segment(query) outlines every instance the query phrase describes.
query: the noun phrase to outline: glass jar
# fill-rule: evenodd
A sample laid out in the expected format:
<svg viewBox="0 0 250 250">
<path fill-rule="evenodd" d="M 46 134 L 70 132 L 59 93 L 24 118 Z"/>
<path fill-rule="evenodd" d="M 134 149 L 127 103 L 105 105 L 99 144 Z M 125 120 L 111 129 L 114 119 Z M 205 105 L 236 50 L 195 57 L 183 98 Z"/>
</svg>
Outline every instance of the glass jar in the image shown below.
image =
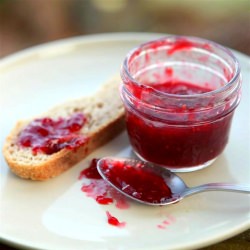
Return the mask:
<svg viewBox="0 0 250 250">
<path fill-rule="evenodd" d="M 129 52 L 124 61 L 121 71 L 121 76 L 123 83 L 120 90 L 126 113 L 127 132 L 134 151 L 141 159 L 152 162 L 165 167 L 173 171 L 186 172 L 201 169 L 211 164 L 223 151 L 228 142 L 233 113 L 240 100 L 241 79 L 240 68 L 237 60 L 231 51 L 211 41 L 193 37 L 169 36 L 157 40 L 151 41 L 141 45 Z"/>
</svg>

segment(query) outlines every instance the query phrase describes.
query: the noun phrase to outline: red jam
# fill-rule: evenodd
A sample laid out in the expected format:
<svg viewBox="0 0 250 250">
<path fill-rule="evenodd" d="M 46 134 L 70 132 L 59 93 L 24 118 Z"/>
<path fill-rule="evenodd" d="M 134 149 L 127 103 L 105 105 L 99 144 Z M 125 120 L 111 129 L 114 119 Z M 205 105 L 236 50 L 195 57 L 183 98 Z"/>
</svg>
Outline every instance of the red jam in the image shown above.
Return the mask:
<svg viewBox="0 0 250 250">
<path fill-rule="evenodd" d="M 188 49 L 190 49 L 194 47 L 195 45 L 191 42 L 185 39 L 179 39 L 181 40 L 177 40 L 174 44 L 173 42 L 172 46 L 170 50 L 168 50 L 168 55 L 170 55 L 176 52 L 177 51 Z"/>
<path fill-rule="evenodd" d="M 199 109 L 188 110 L 188 108 L 184 105 L 180 108 L 172 109 L 172 113 L 177 116 L 188 112 L 188 120 L 180 125 L 170 124 L 165 124 L 153 119 L 141 116 L 139 113 L 131 111 L 127 109 L 126 116 L 127 128 L 131 144 L 135 150 L 143 159 L 165 166 L 177 168 L 180 168 L 192 166 L 197 166 L 216 158 L 223 150 L 228 141 L 229 134 L 233 112 L 213 121 L 204 122 L 193 124 L 191 120 L 199 111 Z M 168 82 L 160 84 L 151 84 L 153 88 L 162 92 L 179 95 L 189 95 L 205 93 L 211 91 L 211 88 L 198 86 L 188 83 L 174 81 L 176 82 Z"/>
<path fill-rule="evenodd" d="M 102 178 L 99 173 L 97 169 L 97 163 L 99 159 L 95 158 L 90 162 L 89 167 L 81 171 L 79 178 L 80 179 L 84 178 L 85 177 L 89 179 L 102 179 Z"/>
<path fill-rule="evenodd" d="M 133 197 L 142 201 L 153 203 L 160 203 L 167 199 L 172 198 L 172 194 L 171 190 L 165 182 L 162 177 L 145 168 L 143 163 L 133 166 L 128 163 L 121 161 L 114 161 L 104 160 L 102 166 L 102 170 L 108 180 L 119 189 L 125 193 Z"/>
<path fill-rule="evenodd" d="M 108 219 L 108 223 L 113 226 L 119 227 L 123 227 L 127 224 L 125 222 L 121 222 L 115 217 L 110 214 L 110 212 L 106 211 L 106 214 Z"/>
<path fill-rule="evenodd" d="M 103 205 L 109 205 L 115 203 L 115 206 L 120 209 L 125 209 L 129 208 L 129 205 L 126 199 L 123 195 L 119 193 L 111 186 L 105 181 L 102 178 L 98 172 L 97 168 L 97 164 L 98 160 L 94 158 L 90 163 L 89 167 L 80 172 L 79 179 L 83 181 L 83 184 L 81 189 L 87 196 L 88 197 L 93 198 L 98 204 Z M 124 222 L 120 222 L 117 218 L 113 216 L 107 211 L 106 212 L 107 217 L 108 221 L 108 224 L 118 227 L 123 227 L 127 224 Z"/>
<path fill-rule="evenodd" d="M 36 119 L 29 124 L 20 134 L 18 138 L 18 144 L 23 147 L 32 148 L 33 154 L 42 153 L 50 155 L 59 151 L 64 148 L 69 149 L 75 149 L 86 143 L 87 139 L 86 137 L 78 133 L 87 121 L 86 117 L 81 113 L 75 113 L 70 117 L 66 119 L 62 118 L 54 119 L 48 118 L 44 118 Z"/>
<path fill-rule="evenodd" d="M 99 204 L 104 205 L 108 205 L 114 203 L 117 208 L 121 209 L 125 209 L 129 207 L 129 205 L 125 197 L 117 191 L 105 181 L 104 181 L 100 175 L 97 170 L 97 163 L 98 159 L 93 159 L 90 164 L 88 168 L 87 168 L 80 172 L 79 179 L 82 180 L 88 180 L 88 182 L 84 182 L 81 189 L 87 196 L 93 198 Z"/>
<path fill-rule="evenodd" d="M 203 87 L 184 82 L 178 81 L 169 81 L 167 82 L 161 83 L 151 84 L 151 88 L 152 87 L 155 89 L 166 93 L 178 95 L 187 95 L 200 94 L 212 91 L 214 89 L 212 89 L 208 87 Z"/>
<path fill-rule="evenodd" d="M 130 51 L 124 60 L 121 71 L 122 85 L 120 89 L 122 98 L 125 108 L 128 134 L 134 151 L 140 158 L 169 168 L 174 171 L 189 172 L 207 167 L 222 153 L 228 141 L 231 123 L 234 111 L 239 103 L 241 95 L 241 77 L 239 64 L 231 51 L 216 43 L 200 38 L 184 36 L 167 36 L 140 45 Z"/>
</svg>

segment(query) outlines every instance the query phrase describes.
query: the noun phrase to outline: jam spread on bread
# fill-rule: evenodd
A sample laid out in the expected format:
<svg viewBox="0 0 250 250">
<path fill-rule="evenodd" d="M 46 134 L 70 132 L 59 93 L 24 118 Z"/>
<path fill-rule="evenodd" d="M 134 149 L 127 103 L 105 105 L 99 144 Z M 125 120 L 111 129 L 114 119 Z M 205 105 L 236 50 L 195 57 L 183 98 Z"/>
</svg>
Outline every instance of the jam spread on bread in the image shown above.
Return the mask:
<svg viewBox="0 0 250 250">
<path fill-rule="evenodd" d="M 44 118 L 36 119 L 30 123 L 23 129 L 19 135 L 18 140 L 18 144 L 23 147 L 31 148 L 34 155 L 38 153 L 42 153 L 50 155 L 59 151 L 64 148 L 69 149 L 75 149 L 82 145 L 87 141 L 87 137 L 84 136 L 78 133 L 83 127 L 87 120 L 83 113 L 74 113 L 71 117 L 67 118 L 63 118 L 59 117 L 58 119 Z"/>
</svg>

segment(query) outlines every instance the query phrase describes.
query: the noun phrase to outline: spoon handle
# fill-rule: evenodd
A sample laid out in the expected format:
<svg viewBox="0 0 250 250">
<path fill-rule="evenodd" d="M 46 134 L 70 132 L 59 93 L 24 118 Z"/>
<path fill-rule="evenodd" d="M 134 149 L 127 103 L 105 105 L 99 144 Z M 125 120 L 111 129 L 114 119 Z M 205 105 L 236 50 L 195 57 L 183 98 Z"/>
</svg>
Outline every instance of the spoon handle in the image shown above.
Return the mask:
<svg viewBox="0 0 250 250">
<path fill-rule="evenodd" d="M 250 186 L 246 185 L 229 184 L 225 183 L 210 183 L 208 184 L 204 184 L 199 186 L 188 188 L 183 192 L 182 196 L 184 197 L 192 195 L 197 193 L 209 191 L 221 191 L 236 192 L 250 194 Z"/>
</svg>

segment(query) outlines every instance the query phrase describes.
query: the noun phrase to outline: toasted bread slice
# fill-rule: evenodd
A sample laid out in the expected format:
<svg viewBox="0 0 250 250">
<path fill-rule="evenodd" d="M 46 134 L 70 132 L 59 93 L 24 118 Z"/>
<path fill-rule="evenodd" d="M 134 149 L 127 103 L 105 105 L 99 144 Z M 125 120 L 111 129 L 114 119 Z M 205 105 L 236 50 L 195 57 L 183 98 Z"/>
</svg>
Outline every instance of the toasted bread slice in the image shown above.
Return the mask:
<svg viewBox="0 0 250 250">
<path fill-rule="evenodd" d="M 17 175 L 25 179 L 40 180 L 45 180 L 59 175 L 79 162 L 96 149 L 104 144 L 113 138 L 124 129 L 125 125 L 124 120 L 124 109 L 119 96 L 119 83 L 120 81 L 118 77 L 115 77 L 103 85 L 99 91 L 93 95 L 76 100 L 69 101 L 52 109 L 45 113 L 28 121 L 19 121 L 10 133 L 5 142 L 3 149 L 3 154 L 11 170 Z M 20 132 L 32 121 L 37 118 L 48 117 L 54 119 L 67 118 L 76 112 L 82 112 L 87 118 L 86 122 L 78 133 L 85 136 L 89 139 L 82 145 L 74 150 L 64 148 L 57 152 L 49 155 L 42 153 L 34 154 L 31 148 L 21 146 L 17 143 Z"/>
</svg>

